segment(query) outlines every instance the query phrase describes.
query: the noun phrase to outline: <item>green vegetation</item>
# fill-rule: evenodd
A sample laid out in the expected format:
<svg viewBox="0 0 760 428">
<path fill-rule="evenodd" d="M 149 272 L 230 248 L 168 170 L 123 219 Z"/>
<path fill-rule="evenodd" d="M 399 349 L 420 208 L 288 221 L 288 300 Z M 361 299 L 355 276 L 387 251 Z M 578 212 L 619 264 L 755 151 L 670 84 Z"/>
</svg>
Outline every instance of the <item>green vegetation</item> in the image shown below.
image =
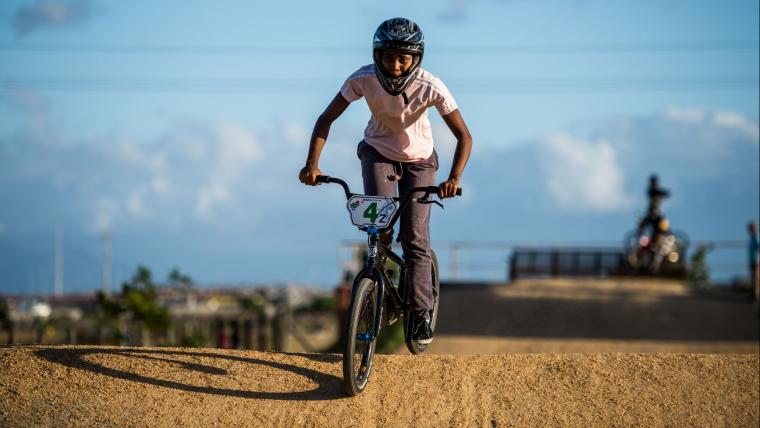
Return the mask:
<svg viewBox="0 0 760 428">
<path fill-rule="evenodd" d="M 10 309 L 6 300 L 2 299 L 4 300 L 0 300 L 0 329 L 8 331 L 8 339 L 6 343 L 13 344 L 14 340 L 14 323 L 10 313 Z"/>
<path fill-rule="evenodd" d="M 380 354 L 387 354 L 392 353 L 403 347 L 405 342 L 403 330 L 402 319 L 400 319 L 392 325 L 383 327 L 377 340 L 376 352 Z"/>
<path fill-rule="evenodd" d="M 252 296 L 246 296 L 239 299 L 239 304 L 241 308 L 245 311 L 256 315 L 260 315 L 264 312 L 264 308 L 266 304 L 266 301 L 264 297 L 259 295 Z"/>
<path fill-rule="evenodd" d="M 123 283 L 121 294 L 112 298 L 99 291 L 96 296 L 102 325 L 109 327 L 113 333 L 114 338 L 119 344 L 125 337 L 125 333 L 120 325 L 120 321 L 125 318 L 130 319 L 139 324 L 141 331 L 141 344 L 146 346 L 150 345 L 151 334 L 165 331 L 171 325 L 168 310 L 157 302 L 157 288 L 152 279 L 152 274 L 147 267 L 140 265 L 131 279 Z"/>
<path fill-rule="evenodd" d="M 689 284 L 696 287 L 703 287 L 708 285 L 710 280 L 710 271 L 706 261 L 706 257 L 709 251 L 711 251 L 713 247 L 710 245 L 700 245 L 691 257 L 689 265 L 686 274 L 686 278 Z"/>
<path fill-rule="evenodd" d="M 11 322 L 10 313 L 10 308 L 9 308 L 6 300 L 0 298 L 0 325 L 2 328 L 6 328 L 6 325 Z"/>
<path fill-rule="evenodd" d="M 192 279 L 189 275 L 181 273 L 181 271 L 175 266 L 169 274 L 168 279 L 170 285 L 180 287 L 184 289 L 192 288 L 194 284 Z"/>
<path fill-rule="evenodd" d="M 205 346 L 208 342 L 208 338 L 204 335 L 199 333 L 196 333 L 182 337 L 179 342 L 179 346 L 184 347 L 191 347 L 196 348 Z"/>
<path fill-rule="evenodd" d="M 337 302 L 335 296 L 321 296 L 314 299 L 310 306 L 309 311 L 322 312 L 335 312 L 337 309 Z"/>
</svg>

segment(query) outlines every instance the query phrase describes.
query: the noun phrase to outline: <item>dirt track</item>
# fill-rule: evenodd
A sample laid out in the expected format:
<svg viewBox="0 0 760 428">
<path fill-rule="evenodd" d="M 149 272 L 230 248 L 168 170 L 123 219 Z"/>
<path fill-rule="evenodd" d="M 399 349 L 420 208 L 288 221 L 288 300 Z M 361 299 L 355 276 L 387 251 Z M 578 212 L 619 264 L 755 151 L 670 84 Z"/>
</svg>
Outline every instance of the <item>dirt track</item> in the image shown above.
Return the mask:
<svg viewBox="0 0 760 428">
<path fill-rule="evenodd" d="M 349 399 L 341 392 L 341 357 L 333 354 L 285 354 L 210 349 L 70 347 L 0 347 L 0 426 L 232 426 L 513 426 L 557 425 L 566 426 L 757 426 L 760 422 L 760 369 L 757 319 L 750 305 L 733 297 L 697 295 L 681 284 L 596 280 L 519 282 L 499 287 L 452 287 L 442 290 L 441 318 L 433 345 L 426 356 L 392 355 L 378 357 L 368 388 L 362 396 Z M 527 352 L 587 352 L 548 354 Z"/>
<path fill-rule="evenodd" d="M 337 355 L 285 354 L 203 349 L 140 349 L 69 347 L 0 347 L 0 426 L 109 426 L 239 425 L 256 426 L 489 426 L 552 424 L 556 425 L 705 425 L 758 426 L 758 355 L 614 354 L 521 354 L 485 356 L 380 356 L 367 391 L 357 399 L 344 398 L 339 387 L 340 363 Z"/>
</svg>

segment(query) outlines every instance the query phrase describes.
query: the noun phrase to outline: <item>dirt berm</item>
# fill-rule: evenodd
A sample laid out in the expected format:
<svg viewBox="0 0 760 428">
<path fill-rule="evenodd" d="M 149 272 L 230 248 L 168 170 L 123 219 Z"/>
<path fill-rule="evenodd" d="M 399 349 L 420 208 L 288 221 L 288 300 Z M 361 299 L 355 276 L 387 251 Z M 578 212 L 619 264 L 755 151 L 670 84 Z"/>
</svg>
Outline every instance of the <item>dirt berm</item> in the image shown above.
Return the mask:
<svg viewBox="0 0 760 428">
<path fill-rule="evenodd" d="M 548 352 L 553 353 L 607 353 L 614 352 L 637 353 L 758 353 L 760 332 L 756 309 L 748 300 L 747 295 L 717 290 L 710 291 L 694 289 L 679 281 L 667 280 L 623 278 L 617 279 L 525 279 L 506 284 L 449 284 L 443 286 L 436 337 L 427 353 L 454 355 Z"/>
<path fill-rule="evenodd" d="M 758 375 L 760 368 L 757 354 L 506 354 L 486 356 L 379 356 L 367 391 L 357 398 L 346 398 L 340 389 L 341 357 L 331 354 L 285 354 L 207 349 L 158 348 L 50 347 L 0 347 L 0 427 L 55 426 L 365 426 L 532 426 L 536 425 L 609 426 L 758 426 Z"/>
</svg>

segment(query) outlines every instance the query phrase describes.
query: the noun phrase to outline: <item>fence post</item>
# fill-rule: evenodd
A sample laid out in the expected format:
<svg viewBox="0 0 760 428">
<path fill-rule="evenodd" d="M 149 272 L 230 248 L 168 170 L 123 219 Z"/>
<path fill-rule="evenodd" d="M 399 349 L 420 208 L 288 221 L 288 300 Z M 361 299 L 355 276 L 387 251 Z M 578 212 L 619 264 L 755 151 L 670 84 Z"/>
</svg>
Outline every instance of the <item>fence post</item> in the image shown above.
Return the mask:
<svg viewBox="0 0 760 428">
<path fill-rule="evenodd" d="M 559 251 L 555 249 L 554 248 L 551 252 L 550 259 L 551 260 L 550 264 L 550 268 L 551 276 L 554 277 L 558 277 L 559 275 Z"/>
</svg>

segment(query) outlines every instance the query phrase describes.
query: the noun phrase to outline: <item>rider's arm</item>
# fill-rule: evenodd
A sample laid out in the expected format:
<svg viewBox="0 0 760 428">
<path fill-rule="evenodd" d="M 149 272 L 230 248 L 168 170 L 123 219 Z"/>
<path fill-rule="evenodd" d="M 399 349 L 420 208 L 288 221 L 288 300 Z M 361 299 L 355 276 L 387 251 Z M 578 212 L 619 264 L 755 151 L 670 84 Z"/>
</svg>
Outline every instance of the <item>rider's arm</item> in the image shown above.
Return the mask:
<svg viewBox="0 0 760 428">
<path fill-rule="evenodd" d="M 299 173 L 299 179 L 302 183 L 310 185 L 317 185 L 316 177 L 322 174 L 318 166 L 319 159 L 329 133 L 330 126 L 346 109 L 350 103 L 339 92 L 330 103 L 322 114 L 317 118 L 310 141 L 309 151 L 305 165 Z"/>
<path fill-rule="evenodd" d="M 459 186 L 462 174 L 470 155 L 472 144 L 472 138 L 465 122 L 458 109 L 442 117 L 457 140 L 457 145 L 455 151 L 449 178 L 440 185 L 440 192 L 439 196 L 443 198 L 455 196 L 456 191 Z"/>
</svg>

